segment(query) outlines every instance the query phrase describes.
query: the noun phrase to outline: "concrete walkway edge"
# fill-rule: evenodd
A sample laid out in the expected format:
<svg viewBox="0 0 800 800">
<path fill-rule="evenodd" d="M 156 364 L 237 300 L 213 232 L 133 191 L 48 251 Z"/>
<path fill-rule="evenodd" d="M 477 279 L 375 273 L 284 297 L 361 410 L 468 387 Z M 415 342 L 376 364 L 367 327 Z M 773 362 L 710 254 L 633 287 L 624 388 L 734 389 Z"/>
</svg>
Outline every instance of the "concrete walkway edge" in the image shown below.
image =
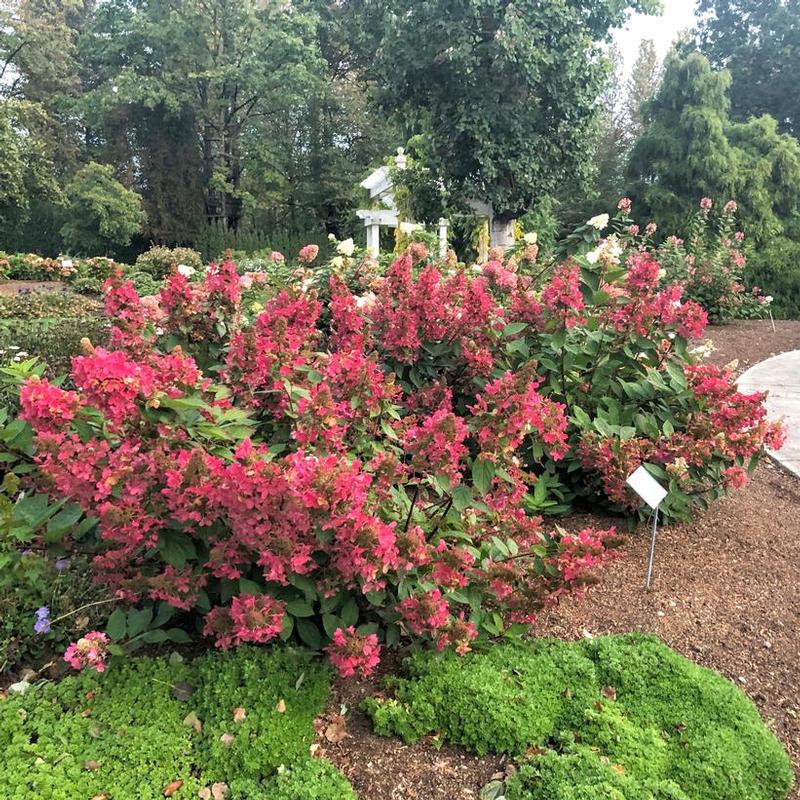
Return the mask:
<svg viewBox="0 0 800 800">
<path fill-rule="evenodd" d="M 768 391 L 766 403 L 769 420 L 783 418 L 787 432 L 786 442 L 781 450 L 769 453 L 773 458 L 794 474 L 800 476 L 800 349 L 773 356 L 751 367 L 738 378 L 739 390 L 744 393 Z"/>
</svg>

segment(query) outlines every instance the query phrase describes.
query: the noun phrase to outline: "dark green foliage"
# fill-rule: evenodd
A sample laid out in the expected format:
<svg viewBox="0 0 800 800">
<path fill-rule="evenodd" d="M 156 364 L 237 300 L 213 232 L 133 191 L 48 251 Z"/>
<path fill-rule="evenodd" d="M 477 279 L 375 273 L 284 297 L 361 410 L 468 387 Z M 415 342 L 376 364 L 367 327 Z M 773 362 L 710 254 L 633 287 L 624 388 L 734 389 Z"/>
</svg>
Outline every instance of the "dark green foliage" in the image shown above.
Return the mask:
<svg viewBox="0 0 800 800">
<path fill-rule="evenodd" d="M 430 167 L 454 191 L 492 203 L 496 214 L 505 219 L 524 213 L 535 199 L 558 188 L 567 179 L 589 177 L 598 96 L 602 90 L 608 64 L 596 42 L 608 38 L 610 28 L 623 23 L 628 10 L 653 11 L 659 5 L 648 0 L 554 3 L 533 2 L 499 3 L 474 2 L 445 3 L 402 0 L 389 3 L 374 0 L 363 4 L 370 14 L 361 54 L 378 89 L 379 102 L 429 139 Z"/>
<path fill-rule="evenodd" d="M 402 735 L 409 742 L 434 731 L 479 753 L 504 752 L 519 756 L 534 748 L 542 748 L 508 785 L 508 798 L 518 800 L 639 800 L 646 797 L 661 800 L 779 800 L 787 795 L 792 782 L 791 768 L 782 747 L 760 719 L 754 706 L 739 689 L 717 674 L 696 665 L 649 636 L 634 634 L 568 643 L 550 640 L 493 647 L 489 652 L 472 654 L 460 659 L 454 654 L 417 654 L 409 661 L 409 678 L 391 680 L 396 699 L 366 701 L 377 733 Z"/>
<path fill-rule="evenodd" d="M 701 22 L 697 35 L 697 44 L 715 66 L 726 67 L 732 75 L 731 97 L 733 117 L 741 120 L 767 113 L 778 120 L 782 129 L 797 135 L 800 131 L 800 98 L 796 86 L 796 66 L 800 57 L 800 2 L 796 0 L 700 0 L 698 6 Z"/>
<path fill-rule="evenodd" d="M 0 786 L 6 799 L 68 800 L 105 794 L 110 798 L 162 799 L 167 784 L 183 781 L 173 798 L 196 798 L 200 789 L 219 781 L 231 786 L 233 800 L 352 797 L 346 780 L 325 763 L 306 764 L 314 734 L 312 721 L 324 706 L 329 687 L 328 671 L 319 663 L 296 651 L 240 648 L 233 652 L 209 654 L 187 664 L 165 659 L 136 658 L 113 664 L 106 675 L 86 674 L 35 687 L 0 704 L 0 747 L 5 754 L 0 766 Z M 176 699 L 174 687 L 181 682 L 192 688 Z M 244 709 L 244 718 L 236 722 L 235 709 Z M 315 787 L 315 794 L 303 794 L 304 786 Z M 283 766 L 286 772 L 270 781 Z"/>
<path fill-rule="evenodd" d="M 784 237 L 777 237 L 748 253 L 748 262 L 746 274 L 748 283 L 759 286 L 764 294 L 773 297 L 772 309 L 773 317 L 787 319 L 800 319 L 800 242 Z"/>
</svg>

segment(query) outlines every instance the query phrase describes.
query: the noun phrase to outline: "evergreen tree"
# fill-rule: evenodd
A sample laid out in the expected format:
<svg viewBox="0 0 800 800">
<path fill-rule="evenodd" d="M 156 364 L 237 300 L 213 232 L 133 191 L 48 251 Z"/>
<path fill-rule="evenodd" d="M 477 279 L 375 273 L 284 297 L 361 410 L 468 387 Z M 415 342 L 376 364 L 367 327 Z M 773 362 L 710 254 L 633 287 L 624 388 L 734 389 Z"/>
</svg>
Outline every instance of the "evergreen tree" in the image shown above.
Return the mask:
<svg viewBox="0 0 800 800">
<path fill-rule="evenodd" d="M 648 104 L 653 98 L 658 90 L 662 75 L 662 70 L 653 39 L 643 39 L 640 43 L 638 54 L 631 71 L 626 88 L 626 98 L 625 102 L 629 136 L 634 143 L 640 138 L 647 126 L 647 110 Z"/>
<path fill-rule="evenodd" d="M 741 124 L 730 122 L 728 92 L 731 76 L 725 71 L 714 71 L 706 58 L 697 52 L 683 58 L 674 52 L 668 59 L 661 88 L 646 110 L 651 123 L 633 149 L 627 172 L 632 183 L 630 193 L 640 211 L 653 218 L 667 231 L 681 231 L 702 196 L 720 200 L 735 199 L 740 205 L 740 219 L 749 236 L 761 241 L 794 225 L 800 206 L 796 188 L 800 173 L 800 144 L 790 136 L 778 133 L 776 121 L 767 115 Z"/>
</svg>

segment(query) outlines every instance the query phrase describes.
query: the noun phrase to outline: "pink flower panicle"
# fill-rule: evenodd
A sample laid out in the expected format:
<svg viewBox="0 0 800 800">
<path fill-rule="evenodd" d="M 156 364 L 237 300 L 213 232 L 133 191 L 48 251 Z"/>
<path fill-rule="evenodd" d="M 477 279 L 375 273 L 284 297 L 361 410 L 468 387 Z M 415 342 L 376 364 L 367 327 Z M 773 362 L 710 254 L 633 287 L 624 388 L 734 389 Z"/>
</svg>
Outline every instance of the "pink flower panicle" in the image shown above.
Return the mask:
<svg viewBox="0 0 800 800">
<path fill-rule="evenodd" d="M 372 674 L 380 661 L 381 646 L 378 642 L 377 635 L 373 633 L 367 634 L 358 634 L 352 625 L 345 629 L 337 628 L 334 632 L 331 644 L 325 648 L 331 662 L 337 670 L 342 678 L 348 678 L 358 674 L 361 678 L 365 678 Z"/>
<path fill-rule="evenodd" d="M 80 671 L 85 668 L 93 669 L 100 673 L 104 672 L 107 664 L 109 639 L 106 633 L 93 631 L 86 634 L 68 647 L 64 654 L 64 659 L 72 668 Z"/>
</svg>

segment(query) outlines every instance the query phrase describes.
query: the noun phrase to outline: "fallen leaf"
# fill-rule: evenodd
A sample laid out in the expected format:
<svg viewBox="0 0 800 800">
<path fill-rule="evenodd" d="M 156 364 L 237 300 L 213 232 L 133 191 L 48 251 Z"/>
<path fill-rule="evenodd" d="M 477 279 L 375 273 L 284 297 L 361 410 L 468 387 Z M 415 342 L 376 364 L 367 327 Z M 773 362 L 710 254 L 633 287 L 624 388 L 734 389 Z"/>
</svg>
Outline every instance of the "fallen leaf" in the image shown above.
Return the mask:
<svg viewBox="0 0 800 800">
<path fill-rule="evenodd" d="M 81 712 L 81 717 L 84 718 L 88 718 L 91 714 L 91 709 L 87 708 Z"/>
<path fill-rule="evenodd" d="M 611 766 L 613 770 L 614 770 L 619 774 L 625 774 L 625 769 L 622 765 L 616 764 L 612 764 Z"/>
<path fill-rule="evenodd" d="M 88 731 L 89 735 L 93 738 L 100 738 L 101 732 L 99 725 L 93 724 Z"/>
<path fill-rule="evenodd" d="M 224 800 L 229 792 L 229 788 L 227 784 L 221 782 L 217 782 L 212 785 L 211 789 L 211 793 L 213 800 Z"/>
<path fill-rule="evenodd" d="M 82 616 L 76 617 L 74 624 L 75 630 L 82 630 L 88 627 L 90 620 L 88 615 L 84 615 Z"/>
<path fill-rule="evenodd" d="M 312 745 L 311 743 L 309 750 L 312 757 L 317 755 L 318 753 L 321 749 L 321 747 L 319 743 L 313 743 Z"/>
<path fill-rule="evenodd" d="M 346 729 L 346 720 L 344 716 L 339 714 L 335 714 L 330 717 L 329 725 L 328 723 L 324 730 L 324 738 L 333 743 L 339 743 L 350 735 Z"/>
<path fill-rule="evenodd" d="M 246 711 L 243 707 L 238 707 L 233 710 L 233 718 L 235 722 L 239 723 L 243 722 L 246 718 Z"/>
<path fill-rule="evenodd" d="M 305 677 L 305 671 L 303 671 L 298 678 L 295 684 L 295 689 L 298 690 L 304 681 Z"/>
<path fill-rule="evenodd" d="M 567 699 L 571 699 L 573 695 L 572 691 L 570 687 L 568 687 L 563 691 L 562 695 Z"/>
<path fill-rule="evenodd" d="M 211 790 L 207 787 L 202 787 L 198 792 L 198 797 L 202 800 L 211 800 Z"/>
<path fill-rule="evenodd" d="M 202 723 L 197 716 L 196 712 L 192 711 L 185 717 L 182 723 L 184 726 L 191 727 L 198 733 L 202 730 Z"/>
<path fill-rule="evenodd" d="M 194 690 L 190 684 L 186 682 L 178 682 L 172 686 L 172 695 L 178 700 L 182 702 L 187 702 L 192 697 Z"/>
<path fill-rule="evenodd" d="M 232 734 L 225 732 L 220 738 L 221 744 L 225 747 L 230 747 L 233 742 L 235 738 Z"/>
<path fill-rule="evenodd" d="M 183 785 L 183 780 L 179 779 L 171 782 L 164 787 L 163 794 L 166 797 L 170 797 L 174 795 Z"/>
<path fill-rule="evenodd" d="M 87 760 L 84 764 L 84 769 L 89 771 L 93 771 L 97 770 L 101 768 L 101 763 L 94 760 Z"/>
<path fill-rule="evenodd" d="M 607 699 L 612 700 L 616 700 L 616 696 L 617 697 L 615 688 L 610 686 L 606 686 L 601 691 L 601 695 Z"/>
<path fill-rule="evenodd" d="M 83 697 L 87 700 L 93 700 L 95 696 L 95 692 L 93 691 L 87 691 Z"/>
<path fill-rule="evenodd" d="M 108 800 L 108 795 L 104 793 L 96 795 L 95 796 L 90 799 L 92 800 Z"/>
<path fill-rule="evenodd" d="M 277 704 L 276 706 L 276 710 L 277 712 L 282 714 L 286 712 L 286 704 L 284 700 L 280 699 Z"/>
</svg>

